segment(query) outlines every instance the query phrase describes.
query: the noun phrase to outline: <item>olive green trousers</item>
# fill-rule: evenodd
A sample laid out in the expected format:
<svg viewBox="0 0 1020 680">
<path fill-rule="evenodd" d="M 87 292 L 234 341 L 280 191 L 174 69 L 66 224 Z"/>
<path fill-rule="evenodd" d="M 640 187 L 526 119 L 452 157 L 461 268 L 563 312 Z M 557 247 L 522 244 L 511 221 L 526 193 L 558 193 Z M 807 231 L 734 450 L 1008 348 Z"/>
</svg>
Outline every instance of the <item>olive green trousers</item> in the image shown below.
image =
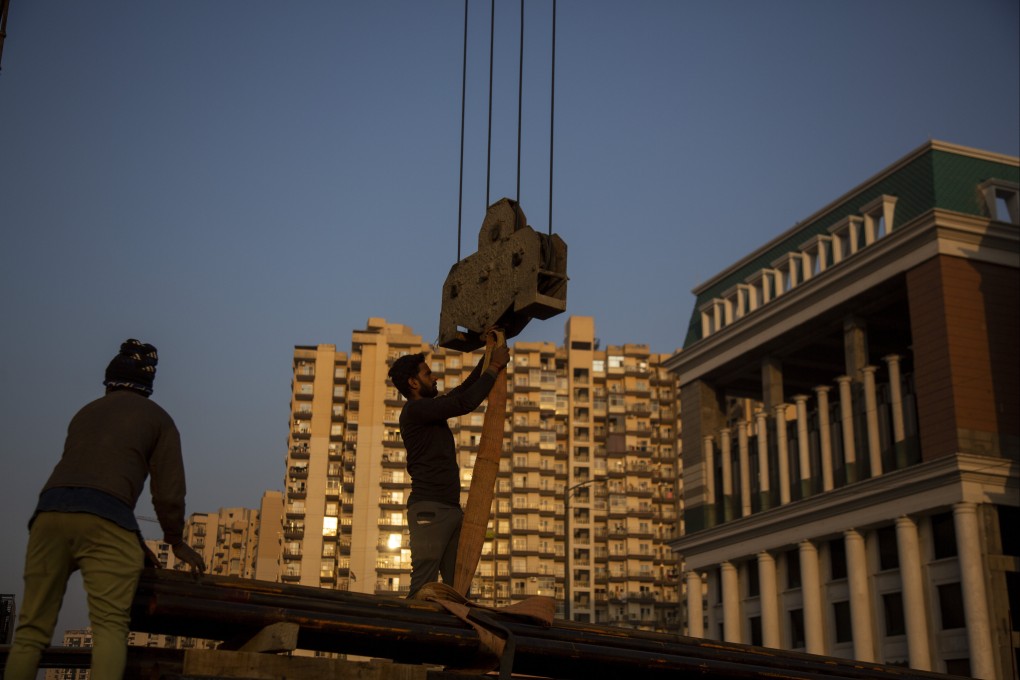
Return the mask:
<svg viewBox="0 0 1020 680">
<path fill-rule="evenodd" d="M 35 680 L 42 649 L 51 643 L 69 577 L 80 568 L 86 593 L 93 638 L 91 680 L 121 680 L 125 666 L 130 607 L 144 563 L 143 551 L 137 534 L 110 521 L 88 513 L 42 512 L 36 518 L 31 529 L 24 570 L 24 592 L 16 630 L 3 677 L 7 680 Z"/>
</svg>

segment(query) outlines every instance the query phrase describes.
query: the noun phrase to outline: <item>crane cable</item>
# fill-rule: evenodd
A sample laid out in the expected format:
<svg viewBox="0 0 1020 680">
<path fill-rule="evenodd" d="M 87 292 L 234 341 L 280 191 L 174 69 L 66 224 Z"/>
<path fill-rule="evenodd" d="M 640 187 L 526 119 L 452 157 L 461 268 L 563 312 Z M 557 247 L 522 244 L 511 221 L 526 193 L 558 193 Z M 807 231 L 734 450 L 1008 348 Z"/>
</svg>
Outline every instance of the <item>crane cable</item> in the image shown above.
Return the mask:
<svg viewBox="0 0 1020 680">
<path fill-rule="evenodd" d="M 458 210 L 457 237 L 457 262 L 461 261 L 464 167 L 467 53 L 468 29 L 468 0 L 464 1 L 464 25 L 462 71 L 462 87 Z M 555 118 L 555 78 L 557 1 L 553 0 L 552 9 L 550 121 L 549 190 L 549 199 L 548 234 L 552 235 L 554 140 Z M 490 9 L 489 92 L 488 97 L 487 160 L 486 181 L 486 211 L 489 207 L 491 180 L 492 130 L 492 115 L 495 9 L 495 0 L 490 0 Z M 520 0 L 520 30 L 518 96 L 516 202 L 520 202 L 523 81 L 524 45 L 524 0 Z"/>
</svg>

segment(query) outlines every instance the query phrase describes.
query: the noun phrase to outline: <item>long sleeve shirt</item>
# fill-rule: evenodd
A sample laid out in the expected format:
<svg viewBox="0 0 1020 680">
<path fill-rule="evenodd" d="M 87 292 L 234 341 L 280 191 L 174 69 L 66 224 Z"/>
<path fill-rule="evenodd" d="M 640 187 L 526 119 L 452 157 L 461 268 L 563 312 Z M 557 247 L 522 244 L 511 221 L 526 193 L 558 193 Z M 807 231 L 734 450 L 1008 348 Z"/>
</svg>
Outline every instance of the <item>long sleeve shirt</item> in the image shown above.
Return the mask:
<svg viewBox="0 0 1020 680">
<path fill-rule="evenodd" d="M 409 401 L 403 407 L 399 421 L 401 434 L 407 453 L 407 468 L 411 478 L 411 492 L 407 501 L 408 506 L 420 501 L 436 501 L 456 506 L 460 504 L 460 483 L 455 440 L 446 420 L 473 412 L 486 397 L 494 384 L 495 377 L 491 371 L 482 371 L 482 360 L 465 381 L 444 395 L 433 398 L 421 398 Z"/>
<path fill-rule="evenodd" d="M 133 510 L 149 476 L 153 506 L 167 542 L 174 545 L 183 538 L 186 485 L 179 433 L 170 415 L 155 402 L 130 390 L 115 390 L 86 405 L 73 417 L 68 427 L 63 454 L 43 488 L 41 496 L 54 489 L 92 489 L 108 495 Z"/>
</svg>

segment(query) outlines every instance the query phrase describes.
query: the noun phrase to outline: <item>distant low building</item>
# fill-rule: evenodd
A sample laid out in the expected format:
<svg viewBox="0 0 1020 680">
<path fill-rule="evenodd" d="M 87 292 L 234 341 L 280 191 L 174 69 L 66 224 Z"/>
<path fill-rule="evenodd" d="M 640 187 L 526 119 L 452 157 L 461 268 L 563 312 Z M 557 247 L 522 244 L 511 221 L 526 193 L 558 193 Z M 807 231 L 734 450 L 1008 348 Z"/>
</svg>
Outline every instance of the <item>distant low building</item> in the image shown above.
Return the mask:
<svg viewBox="0 0 1020 680">
<path fill-rule="evenodd" d="M 65 647 L 82 648 L 90 648 L 94 645 L 91 627 L 84 629 L 73 629 L 65 631 L 62 640 L 61 645 Z M 91 672 L 87 669 L 47 669 L 45 673 L 45 680 L 89 680 Z"/>
<path fill-rule="evenodd" d="M 16 599 L 14 594 L 0 594 L 0 644 L 11 644 L 16 623 Z"/>
<path fill-rule="evenodd" d="M 259 529 L 259 512 L 248 508 L 221 508 L 217 513 L 194 513 L 188 517 L 183 539 L 204 557 L 209 575 L 236 576 L 244 578 L 254 578 Z"/>
<path fill-rule="evenodd" d="M 1020 597 L 1018 462 L 1020 458 L 1020 168 L 1018 158 L 932 141 L 749 254 L 696 289 L 697 302 L 683 350 L 665 363 L 679 378 L 683 414 L 682 479 L 686 534 L 670 544 L 686 563 L 688 632 L 694 636 L 895 664 L 985 678 L 1015 678 L 1020 618 L 1011 612 Z"/>
</svg>

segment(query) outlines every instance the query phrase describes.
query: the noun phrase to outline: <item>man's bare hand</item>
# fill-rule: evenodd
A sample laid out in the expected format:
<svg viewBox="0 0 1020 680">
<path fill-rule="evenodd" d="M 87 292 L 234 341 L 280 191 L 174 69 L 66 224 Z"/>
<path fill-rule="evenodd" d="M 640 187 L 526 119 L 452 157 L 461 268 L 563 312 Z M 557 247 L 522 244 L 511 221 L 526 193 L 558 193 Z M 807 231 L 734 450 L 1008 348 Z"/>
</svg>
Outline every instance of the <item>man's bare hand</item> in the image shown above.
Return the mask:
<svg viewBox="0 0 1020 680">
<path fill-rule="evenodd" d="M 489 367 L 494 368 L 497 373 L 505 368 L 508 364 L 510 359 L 510 355 L 508 347 L 505 344 L 492 347 L 489 362 Z"/>
<path fill-rule="evenodd" d="M 172 551 L 177 559 L 189 565 L 193 571 L 204 573 L 206 566 L 203 557 L 183 541 L 172 546 Z"/>
</svg>

